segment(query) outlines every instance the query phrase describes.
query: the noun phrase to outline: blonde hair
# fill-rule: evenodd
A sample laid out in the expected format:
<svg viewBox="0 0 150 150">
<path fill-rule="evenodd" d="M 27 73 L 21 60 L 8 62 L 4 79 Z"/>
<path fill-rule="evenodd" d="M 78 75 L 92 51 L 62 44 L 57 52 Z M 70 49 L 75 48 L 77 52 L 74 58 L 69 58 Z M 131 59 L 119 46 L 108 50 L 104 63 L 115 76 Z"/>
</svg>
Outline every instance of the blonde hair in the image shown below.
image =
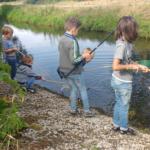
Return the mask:
<svg viewBox="0 0 150 150">
<path fill-rule="evenodd" d="M 6 25 L 2 27 L 2 35 L 7 35 L 9 33 L 13 33 L 13 29 L 9 26 Z"/>
</svg>

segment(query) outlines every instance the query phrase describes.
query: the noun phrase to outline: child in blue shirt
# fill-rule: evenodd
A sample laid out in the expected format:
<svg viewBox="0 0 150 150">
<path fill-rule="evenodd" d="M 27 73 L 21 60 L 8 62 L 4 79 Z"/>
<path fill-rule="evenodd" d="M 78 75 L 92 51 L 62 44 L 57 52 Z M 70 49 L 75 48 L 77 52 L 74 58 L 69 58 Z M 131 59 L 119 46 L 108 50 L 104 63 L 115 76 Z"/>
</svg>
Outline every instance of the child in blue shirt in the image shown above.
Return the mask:
<svg viewBox="0 0 150 150">
<path fill-rule="evenodd" d="M 12 39 L 13 31 L 13 29 L 12 28 L 8 26 L 4 26 L 2 29 L 2 44 L 4 55 L 5 62 L 9 64 L 11 68 L 11 77 L 13 80 L 16 74 L 16 64 L 17 62 L 16 57 L 16 53 L 19 49 L 15 47 L 14 46 Z"/>
</svg>

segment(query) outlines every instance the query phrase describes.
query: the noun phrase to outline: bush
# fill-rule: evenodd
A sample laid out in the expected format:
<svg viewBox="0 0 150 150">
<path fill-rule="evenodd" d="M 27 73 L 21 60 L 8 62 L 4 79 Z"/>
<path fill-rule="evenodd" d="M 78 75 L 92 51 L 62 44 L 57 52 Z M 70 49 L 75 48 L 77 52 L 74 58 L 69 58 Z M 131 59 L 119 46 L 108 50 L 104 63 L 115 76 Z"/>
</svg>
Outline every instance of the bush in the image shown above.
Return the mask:
<svg viewBox="0 0 150 150">
<path fill-rule="evenodd" d="M 8 135 L 16 136 L 14 135 L 20 131 L 18 130 L 22 130 L 20 129 L 27 127 L 24 121 L 18 116 L 17 111 L 18 113 L 18 108 L 16 104 L 14 102 L 11 106 L 4 101 L 5 100 L 0 100 L 0 104 L 1 108 L 0 115 L 0 140 L 2 140 Z"/>
<path fill-rule="evenodd" d="M 10 79 L 10 67 L 6 64 L 5 64 L 0 61 L 0 88 L 1 86 L 0 93 L 1 91 L 0 100 L 0 141 L 3 141 L 8 136 L 14 136 L 22 129 L 28 126 L 26 124 L 18 114 L 19 106 L 22 102 L 24 100 L 25 92 L 16 81 Z M 4 147 L 6 143 L 0 143 L 0 149 L 1 149 L 3 145 Z M 6 142 L 7 142 L 7 140 L 5 140 Z M 8 139 L 8 143 L 9 141 Z"/>
</svg>

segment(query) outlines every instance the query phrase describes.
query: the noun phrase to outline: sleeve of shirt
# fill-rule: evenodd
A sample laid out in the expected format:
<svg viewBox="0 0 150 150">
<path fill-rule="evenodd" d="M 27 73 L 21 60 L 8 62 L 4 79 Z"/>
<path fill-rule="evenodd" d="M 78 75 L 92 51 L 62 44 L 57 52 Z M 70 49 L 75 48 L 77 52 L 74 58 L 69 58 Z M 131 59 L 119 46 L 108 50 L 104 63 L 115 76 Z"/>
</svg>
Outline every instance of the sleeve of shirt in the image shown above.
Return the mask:
<svg viewBox="0 0 150 150">
<path fill-rule="evenodd" d="M 123 60 L 124 57 L 125 47 L 123 44 L 118 44 L 117 46 L 116 44 L 116 49 L 114 57 L 114 59 L 118 59 Z"/>
<path fill-rule="evenodd" d="M 34 73 L 32 69 L 28 67 L 26 69 L 26 73 L 28 77 L 34 77 L 39 76 L 35 73 Z"/>
<path fill-rule="evenodd" d="M 72 63 L 73 64 L 77 64 L 82 61 L 82 57 L 77 51 L 77 49 L 73 41 L 70 46 L 69 57 Z"/>
</svg>

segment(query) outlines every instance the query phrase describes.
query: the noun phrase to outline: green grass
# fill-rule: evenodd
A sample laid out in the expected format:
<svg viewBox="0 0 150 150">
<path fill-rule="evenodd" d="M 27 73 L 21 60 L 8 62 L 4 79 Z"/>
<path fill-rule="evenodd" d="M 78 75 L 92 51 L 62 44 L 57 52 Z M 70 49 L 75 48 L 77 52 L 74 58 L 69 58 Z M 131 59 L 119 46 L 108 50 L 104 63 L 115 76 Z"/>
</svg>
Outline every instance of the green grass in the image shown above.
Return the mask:
<svg viewBox="0 0 150 150">
<path fill-rule="evenodd" d="M 7 96 L 1 97 L 0 98 L 0 140 L 2 140 L 9 134 L 14 136 L 18 131 L 26 126 L 24 121 L 17 115 L 18 109 L 19 111 L 19 106 L 22 102 L 22 99 L 24 99 L 25 93 L 18 83 L 15 81 L 10 79 L 10 74 L 9 76 L 10 69 L 11 68 L 7 65 L 0 62 L 0 81 L 4 82 L 6 84 L 10 85 L 12 93 L 7 93 L 11 95 L 11 96 L 16 95 L 16 101 L 12 102 L 10 100 Z"/>
<path fill-rule="evenodd" d="M 25 92 L 16 81 L 10 79 L 10 67 L 6 64 L 2 63 L 0 59 L 0 76 L 1 86 L 3 82 L 3 88 L 5 89 L 6 84 L 7 86 L 8 84 L 11 89 L 11 92 L 7 94 L 10 96 L 4 95 L 0 95 L 0 149 L 4 148 L 5 144 L 7 144 L 7 142 L 9 142 L 8 138 L 6 138 L 9 135 L 14 136 L 22 129 L 27 126 L 26 124 L 18 114 L 19 108 L 22 103 L 23 98 L 24 100 Z M 5 138 L 5 142 L 4 141 Z M 13 100 L 15 101 L 12 101 Z"/>
<path fill-rule="evenodd" d="M 119 17 L 117 15 L 117 10 L 110 10 L 108 11 L 104 9 L 99 9 L 99 8 L 97 9 L 89 9 L 79 12 L 77 15 L 80 19 L 82 23 L 82 28 L 87 31 L 110 31 L 114 30 L 115 27 L 118 19 Z"/>
<path fill-rule="evenodd" d="M 18 23 L 20 22 L 27 23 L 33 26 L 40 26 L 44 28 L 47 27 L 52 28 L 59 29 L 63 27 L 64 21 L 66 19 L 67 15 L 62 14 L 61 11 L 56 10 L 52 8 L 50 9 L 46 8 L 41 9 L 41 11 L 38 10 L 38 9 L 30 7 L 24 9 L 23 7 L 19 8 L 20 7 L 15 7 L 9 14 L 9 11 L 6 18 L 10 21 L 16 22 Z M 28 15 L 25 15 L 26 14 Z M 57 15 L 58 14 L 60 15 Z"/>
<path fill-rule="evenodd" d="M 27 127 L 24 121 L 19 117 L 17 113 L 18 111 L 18 107 L 14 102 L 12 105 L 8 105 L 4 100 L 0 99 L 1 110 L 0 115 L 0 140 L 2 140 L 8 135 L 10 135 L 15 136 L 22 128 Z"/>
<path fill-rule="evenodd" d="M 22 23 L 31 25 L 29 26 L 44 28 L 49 28 L 49 30 L 62 30 L 64 25 L 65 20 L 70 16 L 75 16 L 79 18 L 82 23 L 82 29 L 86 31 L 110 31 L 114 30 L 118 21 L 121 16 L 121 13 L 118 13 L 122 10 L 119 8 L 110 8 L 106 9 L 102 8 L 97 8 L 93 9 L 91 8 L 79 10 L 66 11 L 61 9 L 57 9 L 52 7 L 44 6 L 46 7 L 30 6 L 26 5 L 24 6 L 13 7 L 11 6 L 5 6 L 1 7 L 0 12 L 0 16 L 4 17 L 9 21 L 13 23 Z M 139 24 L 139 32 L 140 37 L 149 38 L 150 38 L 150 20 L 144 17 L 146 16 L 139 14 L 134 15 L 134 16 Z"/>
</svg>

